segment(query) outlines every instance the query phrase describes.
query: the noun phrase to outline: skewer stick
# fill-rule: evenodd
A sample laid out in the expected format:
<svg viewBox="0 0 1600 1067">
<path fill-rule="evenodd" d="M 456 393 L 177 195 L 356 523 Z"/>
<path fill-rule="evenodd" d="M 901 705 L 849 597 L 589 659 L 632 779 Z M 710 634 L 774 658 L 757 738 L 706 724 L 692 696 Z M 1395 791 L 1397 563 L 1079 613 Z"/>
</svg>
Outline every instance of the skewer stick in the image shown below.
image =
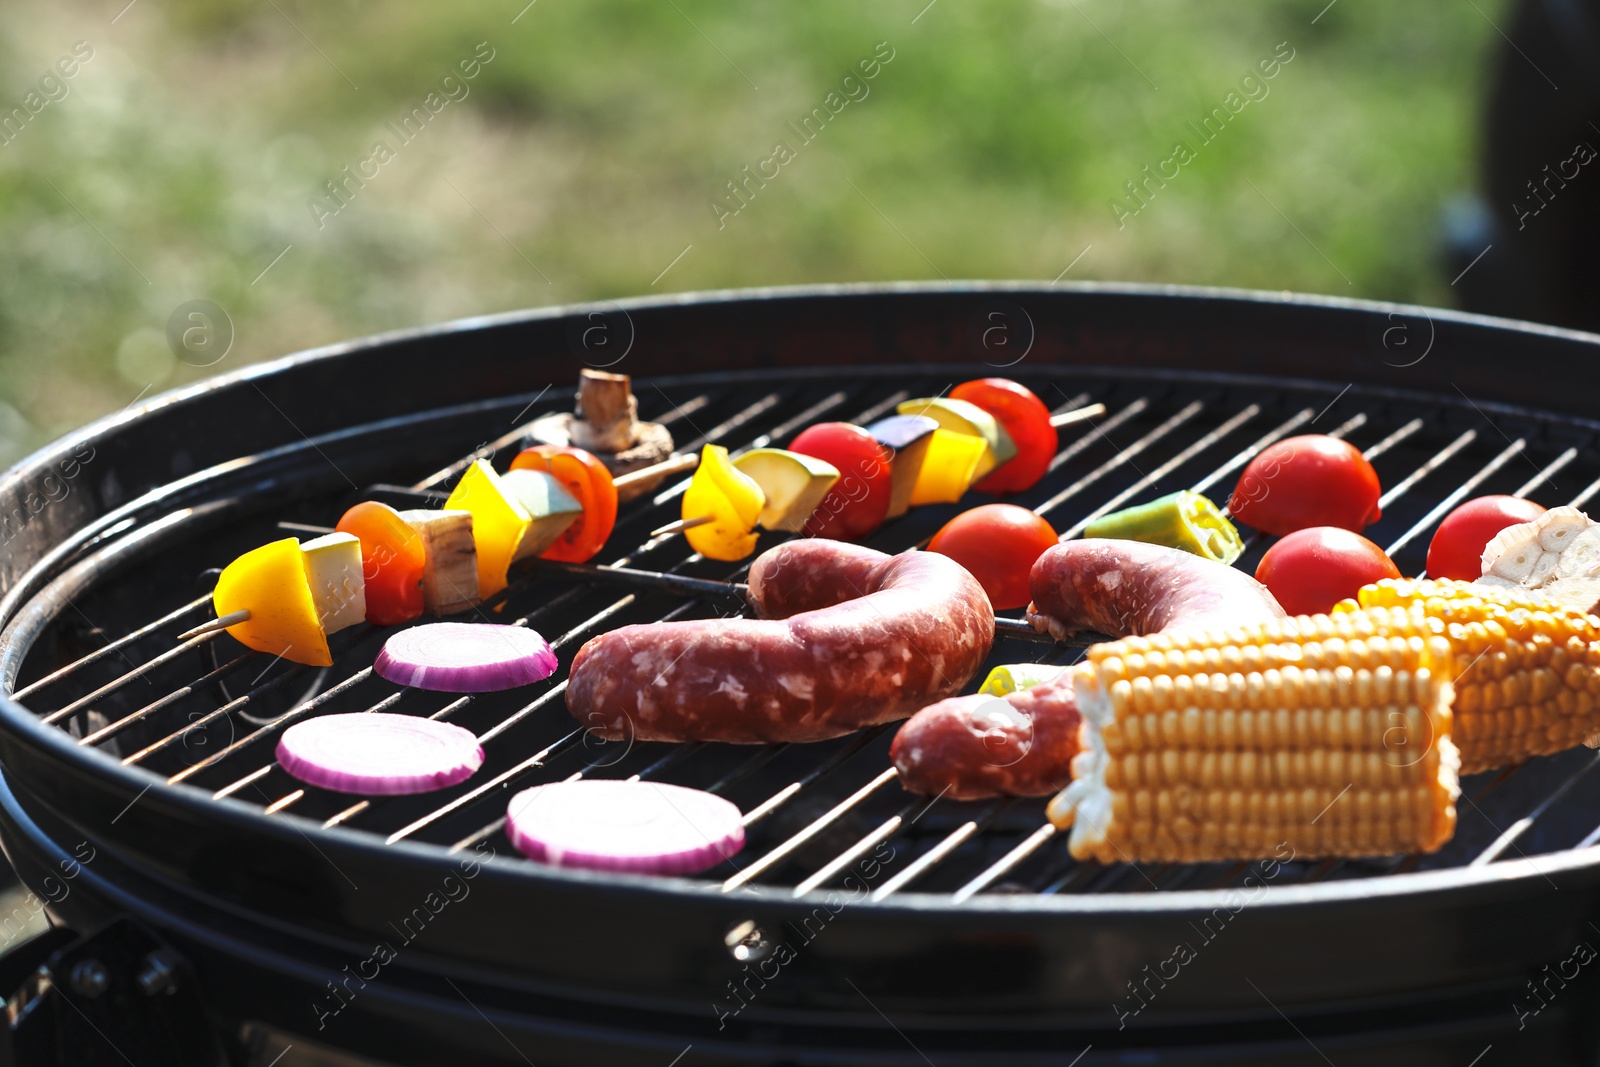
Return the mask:
<svg viewBox="0 0 1600 1067">
<path fill-rule="evenodd" d="M 287 521 L 279 521 L 275 524 L 281 529 L 294 532 L 308 533 L 320 536 L 336 532 L 335 528 L 331 527 Z"/>
<path fill-rule="evenodd" d="M 1052 416 L 1050 422 L 1052 427 L 1059 428 L 1099 417 L 1105 414 L 1107 409 L 1105 404 L 1097 403 Z"/>
<path fill-rule="evenodd" d="M 247 621 L 252 617 L 249 609 L 241 609 L 210 621 L 178 635 L 177 641 L 182 642 L 199 636 L 224 630 L 233 625 Z"/>
<path fill-rule="evenodd" d="M 698 466 L 700 458 L 698 453 L 683 453 L 672 456 L 658 463 L 614 478 L 613 484 L 616 489 L 622 490 L 636 483 L 693 469 Z"/>
<path fill-rule="evenodd" d="M 714 521 L 713 516 L 699 516 L 691 519 L 682 519 L 653 530 L 650 535 L 652 538 L 665 535 L 676 534 Z"/>
</svg>

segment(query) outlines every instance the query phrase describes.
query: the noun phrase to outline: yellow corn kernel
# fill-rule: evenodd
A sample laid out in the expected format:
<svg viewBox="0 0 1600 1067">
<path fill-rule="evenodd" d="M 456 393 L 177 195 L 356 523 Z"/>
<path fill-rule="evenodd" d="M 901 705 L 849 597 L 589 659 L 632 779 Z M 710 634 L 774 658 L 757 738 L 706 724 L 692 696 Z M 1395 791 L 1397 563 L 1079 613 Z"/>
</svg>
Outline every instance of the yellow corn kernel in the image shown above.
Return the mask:
<svg viewBox="0 0 1600 1067">
<path fill-rule="evenodd" d="M 1594 617 L 1562 606 L 1536 592 L 1450 580 L 1386 580 L 1360 589 L 1357 599 L 1335 607 L 1335 617 L 1361 617 L 1377 609 L 1387 612 L 1420 608 L 1430 622 L 1430 630 L 1451 642 L 1457 740 L 1461 750 L 1462 774 L 1497 768 L 1576 746 L 1600 731 L 1600 714 L 1592 695 L 1600 690 L 1600 625 Z"/>
<path fill-rule="evenodd" d="M 1381 610 L 1295 618 L 1241 629 L 1163 635 L 1160 647 L 1147 637 L 1095 645 L 1072 675 L 1084 726 L 1072 784 L 1049 805 L 1052 822 L 1071 829 L 1068 848 L 1081 860 L 1175 862 L 1257 859 L 1287 840 L 1301 857 L 1386 855 L 1438 849 L 1454 832 L 1459 754 L 1451 738 L 1453 645 L 1419 607 L 1385 604 Z"/>
</svg>

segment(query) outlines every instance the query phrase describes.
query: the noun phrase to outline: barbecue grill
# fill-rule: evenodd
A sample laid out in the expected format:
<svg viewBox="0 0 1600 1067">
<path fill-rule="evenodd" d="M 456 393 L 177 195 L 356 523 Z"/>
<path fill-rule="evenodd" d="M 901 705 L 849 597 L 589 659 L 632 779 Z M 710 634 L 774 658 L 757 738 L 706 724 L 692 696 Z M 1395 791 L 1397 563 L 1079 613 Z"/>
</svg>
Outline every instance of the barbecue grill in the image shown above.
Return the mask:
<svg viewBox="0 0 1600 1067">
<path fill-rule="evenodd" d="M 470 460 L 513 453 L 532 418 L 567 407 L 581 365 L 631 372 L 642 416 L 668 425 L 684 451 L 711 440 L 735 451 L 787 441 L 818 420 L 865 421 L 966 378 L 999 373 L 1025 382 L 1059 412 L 1100 401 L 1106 417 L 1067 429 L 1049 475 L 1021 499 L 1073 535 L 1095 516 L 1187 486 L 1224 498 L 1252 453 L 1293 432 L 1334 432 L 1366 451 L 1384 479 L 1383 520 L 1367 533 L 1415 574 L 1437 520 L 1467 496 L 1503 491 L 1582 506 L 1600 490 L 1588 395 L 1600 381 L 1600 337 L 1442 311 L 1271 294 L 1127 286 L 962 285 L 761 290 L 522 313 L 385 336 L 291 357 L 175 391 L 71 435 L 8 472 L 0 488 L 8 547 L 0 566 L 0 832 L 8 856 L 58 925 L 0 960 L 9 1024 L 1 1059 L 19 1063 L 766 1064 L 1593 1064 L 1600 1058 L 1592 945 L 1600 942 L 1600 776 L 1587 749 L 1464 780 L 1457 836 L 1437 855 L 1333 863 L 1294 859 L 1292 839 L 1271 864 L 1105 866 L 1072 861 L 1036 799 L 964 803 L 903 793 L 886 758 L 892 727 L 811 745 L 606 744 L 580 730 L 563 708 L 565 664 L 589 636 L 626 623 L 734 614 L 743 569 L 694 557 L 682 539 L 648 533 L 676 516 L 681 480 L 623 508 L 614 537 L 594 565 L 522 564 L 482 617 L 534 626 L 556 645 L 564 669 L 524 691 L 457 697 L 397 689 L 368 670 L 386 631 L 364 626 L 335 635 L 333 668 L 305 668 L 242 649 L 223 633 L 177 638 L 207 619 L 216 567 L 296 526 L 324 527 L 357 499 L 435 507 Z M 747 814 L 744 852 L 698 878 L 648 878 L 551 869 L 518 858 L 502 831 L 508 797 L 542 781 L 636 776 L 717 791 Z M 439 794 L 362 800 L 300 785 L 273 764 L 283 729 L 311 715 L 366 709 L 442 717 L 478 733 L 488 762 L 471 780 Z M 866 543 L 894 552 L 923 542 L 960 508 L 931 505 L 888 523 Z M 990 664 L 1083 654 L 1002 627 Z M 1255 539 L 1239 566 L 1253 568 L 1266 544 Z"/>
</svg>

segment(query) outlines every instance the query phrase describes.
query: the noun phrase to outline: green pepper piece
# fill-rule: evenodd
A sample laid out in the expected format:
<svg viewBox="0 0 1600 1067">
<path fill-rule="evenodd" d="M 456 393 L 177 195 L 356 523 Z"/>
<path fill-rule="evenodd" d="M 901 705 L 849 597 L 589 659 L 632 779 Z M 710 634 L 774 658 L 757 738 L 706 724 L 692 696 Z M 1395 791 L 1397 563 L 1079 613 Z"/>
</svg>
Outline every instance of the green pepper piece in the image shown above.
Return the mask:
<svg viewBox="0 0 1600 1067">
<path fill-rule="evenodd" d="M 1193 491 L 1181 490 L 1145 504 L 1115 512 L 1095 520 L 1084 531 L 1086 537 L 1135 540 L 1184 550 L 1226 564 L 1232 564 L 1243 553 L 1243 544 L 1235 527 L 1207 497 Z"/>
<path fill-rule="evenodd" d="M 991 670 L 979 690 L 979 695 L 1002 696 L 1014 692 L 1025 690 L 1046 682 L 1052 681 L 1064 674 L 1069 668 L 1065 666 L 1056 666 L 1030 662 L 997 666 Z"/>
</svg>

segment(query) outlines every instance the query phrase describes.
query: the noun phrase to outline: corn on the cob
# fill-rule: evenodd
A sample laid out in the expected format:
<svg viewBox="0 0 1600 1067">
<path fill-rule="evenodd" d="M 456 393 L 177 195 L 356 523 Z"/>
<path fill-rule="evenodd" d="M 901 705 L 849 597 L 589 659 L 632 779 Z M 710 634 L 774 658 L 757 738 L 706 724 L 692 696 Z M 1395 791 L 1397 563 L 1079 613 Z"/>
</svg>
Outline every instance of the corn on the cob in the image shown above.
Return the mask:
<svg viewBox="0 0 1600 1067">
<path fill-rule="evenodd" d="M 1449 639 L 1454 663 L 1450 673 L 1455 689 L 1453 738 L 1461 752 L 1463 774 L 1506 766 L 1596 740 L 1600 727 L 1600 620 L 1528 590 L 1446 580 L 1386 580 L 1360 589 L 1358 600 L 1336 605 L 1335 614 L 1373 608 L 1420 608 L 1432 623 L 1431 630 Z"/>
<path fill-rule="evenodd" d="M 1048 814 L 1058 827 L 1072 826 L 1069 846 L 1073 856 L 1106 862 L 1244 860 L 1268 856 L 1285 840 L 1302 856 L 1360 856 L 1436 850 L 1454 833 L 1458 756 L 1450 737 L 1450 648 L 1418 610 L 1395 609 L 1297 617 L 1245 628 L 1134 638 L 1095 646 L 1073 677 L 1083 724 L 1072 784 L 1052 801 Z"/>
</svg>

